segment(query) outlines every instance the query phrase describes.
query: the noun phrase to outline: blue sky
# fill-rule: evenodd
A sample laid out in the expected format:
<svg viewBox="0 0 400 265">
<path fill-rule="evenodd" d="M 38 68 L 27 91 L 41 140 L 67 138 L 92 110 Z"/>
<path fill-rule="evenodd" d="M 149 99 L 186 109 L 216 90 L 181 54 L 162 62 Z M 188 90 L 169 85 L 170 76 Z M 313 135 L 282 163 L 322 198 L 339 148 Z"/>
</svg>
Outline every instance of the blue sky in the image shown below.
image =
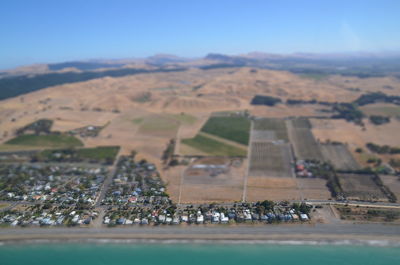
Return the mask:
<svg viewBox="0 0 400 265">
<path fill-rule="evenodd" d="M 275 0 L 271 1 L 243 0 L 200 0 L 155 0 L 130 1 L 114 0 L 105 1 L 101 0 L 1 0 L 0 5 L 0 69 L 26 64 L 34 63 L 68 61 L 81 59 L 143 57 L 159 53 L 175 54 L 180 56 L 199 57 L 211 52 L 231 54 L 237 54 L 255 51 L 278 53 L 308 52 L 395 51 L 400 51 L 400 0 L 365 0 L 361 1 L 353 0 L 308 0 Z"/>
</svg>

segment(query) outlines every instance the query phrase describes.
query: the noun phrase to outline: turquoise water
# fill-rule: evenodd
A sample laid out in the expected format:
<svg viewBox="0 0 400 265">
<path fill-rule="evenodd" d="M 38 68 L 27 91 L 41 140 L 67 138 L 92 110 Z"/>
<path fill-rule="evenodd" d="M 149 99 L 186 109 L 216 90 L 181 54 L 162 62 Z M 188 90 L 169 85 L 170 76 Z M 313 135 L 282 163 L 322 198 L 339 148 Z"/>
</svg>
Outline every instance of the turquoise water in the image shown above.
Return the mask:
<svg viewBox="0 0 400 265">
<path fill-rule="evenodd" d="M 383 264 L 395 265 L 400 264 L 400 248 L 361 246 L 312 246 L 302 245 L 298 246 L 288 245 L 253 245 L 181 244 L 166 245 L 160 244 L 99 244 L 69 244 L 22 245 L 8 245 L 0 246 L 0 265 L 7 265 L 34 265 L 38 264 L 43 265 L 72 265 L 76 264 L 95 265 L 125 265 L 136 264 L 145 265 L 149 264 L 162 265 L 191 265 L 206 264 L 233 265 L 237 264 L 244 265 L 272 264 L 277 265 L 350 265 L 378 265 Z"/>
</svg>

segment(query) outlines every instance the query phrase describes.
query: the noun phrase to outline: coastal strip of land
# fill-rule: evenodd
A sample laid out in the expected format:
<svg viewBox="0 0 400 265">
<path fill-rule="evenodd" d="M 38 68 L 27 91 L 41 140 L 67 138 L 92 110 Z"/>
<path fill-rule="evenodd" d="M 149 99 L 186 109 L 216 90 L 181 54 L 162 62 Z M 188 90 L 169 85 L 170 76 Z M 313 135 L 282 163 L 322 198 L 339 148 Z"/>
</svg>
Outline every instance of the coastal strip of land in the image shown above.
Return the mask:
<svg viewBox="0 0 400 265">
<path fill-rule="evenodd" d="M 300 241 L 334 242 L 369 241 L 375 241 L 388 242 L 394 245 L 400 245 L 400 231 L 399 226 L 395 225 L 373 224 L 318 224 L 312 225 L 304 224 L 302 225 L 293 225 L 249 226 L 245 225 L 213 226 L 151 226 L 145 227 L 141 226 L 137 226 L 126 228 L 8 228 L 0 230 L 0 242 L 4 243 L 11 242 L 18 243 L 40 241 L 75 241 L 84 242 L 92 240 L 158 240 L 162 241 L 175 240 L 203 240 L 222 241 L 226 240 L 234 242 L 257 241 L 287 241 L 291 240 Z"/>
</svg>

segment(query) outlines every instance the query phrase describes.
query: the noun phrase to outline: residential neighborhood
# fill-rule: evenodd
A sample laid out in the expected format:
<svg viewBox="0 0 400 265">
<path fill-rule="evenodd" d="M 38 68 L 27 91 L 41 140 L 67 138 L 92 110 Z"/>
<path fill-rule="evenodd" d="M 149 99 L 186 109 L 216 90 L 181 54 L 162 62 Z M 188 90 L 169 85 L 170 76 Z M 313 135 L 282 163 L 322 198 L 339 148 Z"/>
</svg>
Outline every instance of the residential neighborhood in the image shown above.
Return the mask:
<svg viewBox="0 0 400 265">
<path fill-rule="evenodd" d="M 123 225 L 158 225 L 201 224 L 266 223 L 293 222 L 305 222 L 310 220 L 309 213 L 312 207 L 305 204 L 290 204 L 286 202 L 277 204 L 271 201 L 267 201 L 252 203 L 237 203 L 189 205 L 185 204 L 178 205 L 173 203 L 166 192 L 166 185 L 162 180 L 155 165 L 144 160 L 136 161 L 134 155 L 120 156 L 112 173 L 107 167 L 91 165 L 86 166 L 65 163 L 61 165 L 49 163 L 1 164 L 0 169 L 0 200 L 2 204 L 9 205 L 0 210 L 0 225 L 11 226 L 90 226 L 95 220 L 102 225 L 108 227 Z M 101 189 L 106 189 L 104 199 L 100 198 Z M 107 186 L 106 178 L 113 178 Z"/>
</svg>

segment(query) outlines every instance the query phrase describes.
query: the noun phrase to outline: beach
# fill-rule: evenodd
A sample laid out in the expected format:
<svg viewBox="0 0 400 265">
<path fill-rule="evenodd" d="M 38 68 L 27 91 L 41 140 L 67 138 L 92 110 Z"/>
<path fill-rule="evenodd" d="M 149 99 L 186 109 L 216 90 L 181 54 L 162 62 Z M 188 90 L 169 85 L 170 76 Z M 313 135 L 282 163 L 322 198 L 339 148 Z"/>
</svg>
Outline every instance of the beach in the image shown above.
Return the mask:
<svg viewBox="0 0 400 265">
<path fill-rule="evenodd" d="M 344 244 L 368 244 L 372 243 L 397 246 L 400 245 L 400 227 L 396 225 L 374 224 L 303 224 L 301 225 L 264 225 L 260 226 L 252 225 L 200 226 L 196 225 L 186 226 L 139 226 L 108 228 L 69 228 L 65 227 L 51 228 L 6 228 L 0 229 L 0 242 L 7 243 L 17 243 L 44 242 L 48 241 L 57 242 L 88 242 L 92 241 L 137 242 L 153 242 L 151 241 L 164 242 L 212 241 L 231 242 L 287 242 L 292 241 L 303 242 L 336 243 L 341 242 Z"/>
</svg>

